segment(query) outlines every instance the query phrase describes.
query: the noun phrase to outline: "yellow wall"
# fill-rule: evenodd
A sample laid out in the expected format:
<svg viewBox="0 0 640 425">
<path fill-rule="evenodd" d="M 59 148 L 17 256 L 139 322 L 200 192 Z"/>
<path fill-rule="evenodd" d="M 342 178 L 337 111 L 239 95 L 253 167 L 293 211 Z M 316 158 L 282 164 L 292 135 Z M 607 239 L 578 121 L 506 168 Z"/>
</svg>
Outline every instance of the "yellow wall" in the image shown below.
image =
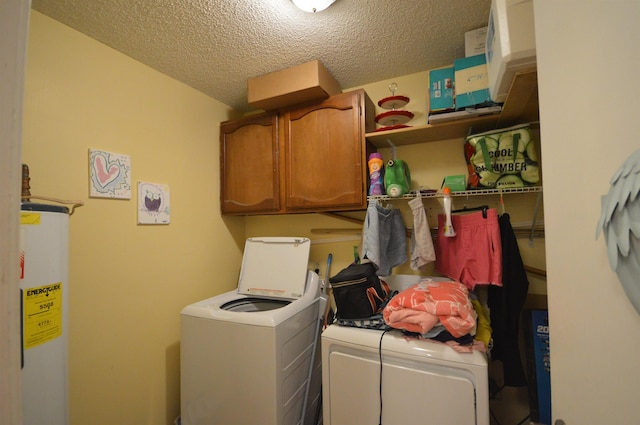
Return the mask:
<svg viewBox="0 0 640 425">
<path fill-rule="evenodd" d="M 235 287 L 244 239 L 244 218 L 221 219 L 219 212 L 219 122 L 230 118 L 229 108 L 189 87 L 151 69 L 39 13 L 32 11 L 28 44 L 24 123 L 23 160 L 31 169 L 31 194 L 85 202 L 70 218 L 69 329 L 70 416 L 72 425 L 113 425 L 172 424 L 179 413 L 179 312 L 185 305 Z M 133 191 L 131 200 L 88 198 L 88 148 L 129 155 L 131 159 Z M 171 201 L 171 221 L 170 225 L 137 226 L 136 185 L 138 181 L 169 184 Z"/>
</svg>

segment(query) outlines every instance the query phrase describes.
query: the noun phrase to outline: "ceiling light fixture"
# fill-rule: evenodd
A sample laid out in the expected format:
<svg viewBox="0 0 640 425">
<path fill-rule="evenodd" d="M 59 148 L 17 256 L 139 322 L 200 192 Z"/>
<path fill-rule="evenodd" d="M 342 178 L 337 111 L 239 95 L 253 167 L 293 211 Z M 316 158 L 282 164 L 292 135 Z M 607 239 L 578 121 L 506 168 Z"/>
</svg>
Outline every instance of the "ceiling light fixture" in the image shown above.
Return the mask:
<svg viewBox="0 0 640 425">
<path fill-rule="evenodd" d="M 307 12 L 319 12 L 329 7 L 336 0 L 292 0 L 293 3 L 300 9 Z"/>
</svg>

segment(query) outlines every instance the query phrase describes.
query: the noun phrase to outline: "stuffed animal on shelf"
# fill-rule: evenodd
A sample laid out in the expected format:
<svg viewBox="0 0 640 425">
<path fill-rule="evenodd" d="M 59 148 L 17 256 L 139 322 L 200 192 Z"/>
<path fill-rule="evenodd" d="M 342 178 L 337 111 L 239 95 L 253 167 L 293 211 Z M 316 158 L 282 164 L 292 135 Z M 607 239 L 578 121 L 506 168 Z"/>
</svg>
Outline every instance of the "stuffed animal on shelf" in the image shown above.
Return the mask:
<svg viewBox="0 0 640 425">
<path fill-rule="evenodd" d="M 400 197 L 409 192 L 410 190 L 411 180 L 409 168 L 405 161 L 398 159 L 390 159 L 385 165 L 384 180 L 385 190 L 388 196 L 393 197 Z"/>
</svg>

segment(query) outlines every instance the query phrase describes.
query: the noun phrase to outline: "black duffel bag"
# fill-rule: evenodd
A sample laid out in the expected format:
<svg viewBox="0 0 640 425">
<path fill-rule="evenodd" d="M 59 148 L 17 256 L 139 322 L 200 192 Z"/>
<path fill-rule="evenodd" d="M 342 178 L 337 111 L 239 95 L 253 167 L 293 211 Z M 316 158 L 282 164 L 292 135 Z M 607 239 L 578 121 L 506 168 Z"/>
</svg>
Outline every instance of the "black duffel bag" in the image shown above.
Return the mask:
<svg viewBox="0 0 640 425">
<path fill-rule="evenodd" d="M 386 301 L 389 294 L 389 288 L 386 282 L 380 280 L 376 272 L 376 268 L 374 264 L 370 262 L 366 262 L 361 264 L 353 264 L 342 270 L 337 274 L 329 279 L 331 286 L 336 306 L 336 317 L 340 319 L 364 319 L 375 315 L 381 312 L 382 304 Z"/>
</svg>

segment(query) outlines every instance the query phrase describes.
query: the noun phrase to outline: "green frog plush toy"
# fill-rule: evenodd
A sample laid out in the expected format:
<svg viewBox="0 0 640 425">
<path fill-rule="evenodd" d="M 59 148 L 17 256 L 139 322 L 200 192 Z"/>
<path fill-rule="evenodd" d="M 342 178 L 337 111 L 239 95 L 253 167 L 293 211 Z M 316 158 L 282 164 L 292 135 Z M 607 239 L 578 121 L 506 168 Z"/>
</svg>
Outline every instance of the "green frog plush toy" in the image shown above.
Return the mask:
<svg viewBox="0 0 640 425">
<path fill-rule="evenodd" d="M 410 190 L 411 181 L 409 168 L 405 161 L 397 159 L 390 159 L 385 165 L 384 182 L 386 194 L 391 197 L 400 197 L 409 192 Z"/>
</svg>

